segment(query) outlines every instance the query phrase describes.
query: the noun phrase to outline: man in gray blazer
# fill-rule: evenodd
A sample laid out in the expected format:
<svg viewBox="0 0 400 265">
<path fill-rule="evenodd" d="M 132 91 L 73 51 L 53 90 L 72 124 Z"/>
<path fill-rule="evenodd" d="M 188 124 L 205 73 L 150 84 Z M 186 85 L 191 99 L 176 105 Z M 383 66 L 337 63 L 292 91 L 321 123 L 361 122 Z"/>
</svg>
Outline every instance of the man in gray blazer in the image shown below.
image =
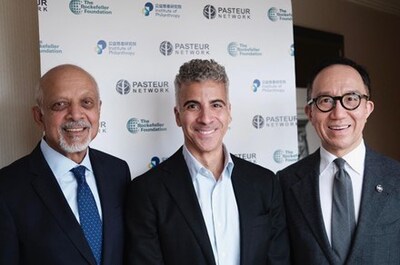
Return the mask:
<svg viewBox="0 0 400 265">
<path fill-rule="evenodd" d="M 212 60 L 195 59 L 182 65 L 175 80 L 176 98 L 175 117 L 178 126 L 182 127 L 184 138 L 184 145 L 170 158 L 146 173 L 134 179 L 129 188 L 126 209 L 127 239 L 127 264 L 137 265 L 289 265 L 289 246 L 280 188 L 274 173 L 262 167 L 231 155 L 223 143 L 223 139 L 231 120 L 231 107 L 228 94 L 228 78 L 223 67 Z"/>
<path fill-rule="evenodd" d="M 296 265 L 339 265 L 343 264 L 354 265 L 383 265 L 400 264 L 400 163 L 373 151 L 363 141 L 363 130 L 369 116 L 374 108 L 374 104 L 370 99 L 370 77 L 363 67 L 346 58 L 336 58 L 325 62 L 317 68 L 308 88 L 307 96 L 308 103 L 305 110 L 321 141 L 321 146 L 316 152 L 279 172 L 278 174 L 283 192 L 291 245 L 292 263 Z"/>
</svg>

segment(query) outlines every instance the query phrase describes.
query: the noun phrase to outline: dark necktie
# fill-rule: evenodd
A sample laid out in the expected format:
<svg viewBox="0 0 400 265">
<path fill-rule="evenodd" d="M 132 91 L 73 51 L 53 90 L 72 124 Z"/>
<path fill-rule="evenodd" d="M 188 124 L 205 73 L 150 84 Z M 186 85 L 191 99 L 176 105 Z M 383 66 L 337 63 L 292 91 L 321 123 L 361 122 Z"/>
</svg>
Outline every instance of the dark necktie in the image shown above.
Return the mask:
<svg viewBox="0 0 400 265">
<path fill-rule="evenodd" d="M 96 204 L 92 193 L 86 181 L 85 174 L 85 166 L 79 166 L 72 169 L 71 170 L 75 177 L 78 183 L 77 194 L 77 199 L 80 224 L 86 238 L 93 253 L 96 260 L 97 264 L 101 264 L 102 248 L 102 224 Z"/>
<path fill-rule="evenodd" d="M 356 226 L 354 209 L 353 194 L 351 178 L 344 168 L 345 160 L 341 158 L 338 158 L 333 161 L 339 169 L 335 175 L 333 187 L 332 213 L 331 226 L 331 243 L 334 251 L 340 259 L 343 265 L 344 264 L 351 246 L 352 237 Z"/>
</svg>

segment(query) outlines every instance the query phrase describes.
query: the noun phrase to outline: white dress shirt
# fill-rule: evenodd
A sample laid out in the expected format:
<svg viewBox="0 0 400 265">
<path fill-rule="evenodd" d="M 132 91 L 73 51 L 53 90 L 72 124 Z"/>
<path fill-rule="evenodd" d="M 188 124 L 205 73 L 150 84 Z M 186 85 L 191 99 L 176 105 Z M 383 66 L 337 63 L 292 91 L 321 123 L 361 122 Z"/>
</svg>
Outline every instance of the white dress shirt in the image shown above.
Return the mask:
<svg viewBox="0 0 400 265">
<path fill-rule="evenodd" d="M 208 234 L 213 251 L 215 259 L 217 265 L 239 265 L 240 261 L 240 239 L 239 216 L 236 200 L 231 179 L 231 175 L 234 165 L 232 160 L 224 145 L 225 166 L 221 175 L 217 181 L 212 172 L 207 169 L 191 155 L 185 145 L 183 148 L 183 154 L 191 175 L 194 187 L 207 229 Z"/>
<path fill-rule="evenodd" d="M 70 207 L 78 222 L 80 222 L 78 210 L 77 199 L 77 181 L 73 174 L 70 170 L 78 165 L 78 164 L 56 151 L 49 146 L 44 139 L 42 139 L 40 145 L 41 150 L 61 189 Z M 88 151 L 85 157 L 80 165 L 86 166 L 85 177 L 86 175 L 86 180 L 93 194 L 97 207 L 99 211 L 100 218 L 102 218 L 102 214 L 100 201 L 95 179 L 89 157 L 89 153 Z"/>
<path fill-rule="evenodd" d="M 333 162 L 337 157 L 330 153 L 322 147 L 320 149 L 320 158 L 321 156 L 320 166 L 319 187 L 321 207 L 325 228 L 330 243 L 331 241 L 331 228 L 332 200 L 334 175 L 339 170 Z M 354 198 L 355 216 L 356 224 L 358 220 L 359 211 L 361 200 L 364 169 L 366 150 L 366 148 L 363 140 L 356 148 L 342 158 L 346 161 L 345 165 L 345 169 L 350 176 L 352 182 L 353 194 Z"/>
</svg>

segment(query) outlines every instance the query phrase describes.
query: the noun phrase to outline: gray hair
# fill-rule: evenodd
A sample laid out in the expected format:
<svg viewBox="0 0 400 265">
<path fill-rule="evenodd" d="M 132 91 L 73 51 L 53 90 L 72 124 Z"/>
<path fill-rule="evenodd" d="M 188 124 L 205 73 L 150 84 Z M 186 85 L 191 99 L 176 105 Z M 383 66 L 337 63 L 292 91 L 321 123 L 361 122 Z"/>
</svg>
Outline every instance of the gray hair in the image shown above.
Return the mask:
<svg viewBox="0 0 400 265">
<path fill-rule="evenodd" d="M 226 92 L 227 98 L 229 98 L 229 79 L 227 75 L 224 67 L 213 60 L 192 59 L 181 66 L 177 75 L 176 75 L 174 83 L 175 87 L 175 98 L 176 104 L 178 107 L 179 95 L 183 84 L 189 84 L 194 82 L 213 81 L 224 84 Z"/>
</svg>

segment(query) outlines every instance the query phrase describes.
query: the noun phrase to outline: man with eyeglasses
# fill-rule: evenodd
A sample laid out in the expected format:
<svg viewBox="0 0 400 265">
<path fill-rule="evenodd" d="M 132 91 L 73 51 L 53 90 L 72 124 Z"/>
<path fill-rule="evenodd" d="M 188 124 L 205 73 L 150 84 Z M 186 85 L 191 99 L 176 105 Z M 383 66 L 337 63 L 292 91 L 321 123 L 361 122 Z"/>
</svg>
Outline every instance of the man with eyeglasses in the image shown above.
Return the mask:
<svg viewBox="0 0 400 265">
<path fill-rule="evenodd" d="M 375 152 L 365 145 L 363 138 L 363 132 L 367 119 L 374 109 L 374 104 L 370 99 L 370 79 L 366 69 L 347 58 L 336 58 L 325 62 L 318 67 L 309 84 L 307 92 L 308 101 L 305 110 L 321 141 L 321 147 L 314 153 L 277 173 L 282 186 L 292 250 L 292 264 L 306 265 L 338 265 L 345 264 L 380 265 L 400 264 L 400 163 Z"/>
</svg>

